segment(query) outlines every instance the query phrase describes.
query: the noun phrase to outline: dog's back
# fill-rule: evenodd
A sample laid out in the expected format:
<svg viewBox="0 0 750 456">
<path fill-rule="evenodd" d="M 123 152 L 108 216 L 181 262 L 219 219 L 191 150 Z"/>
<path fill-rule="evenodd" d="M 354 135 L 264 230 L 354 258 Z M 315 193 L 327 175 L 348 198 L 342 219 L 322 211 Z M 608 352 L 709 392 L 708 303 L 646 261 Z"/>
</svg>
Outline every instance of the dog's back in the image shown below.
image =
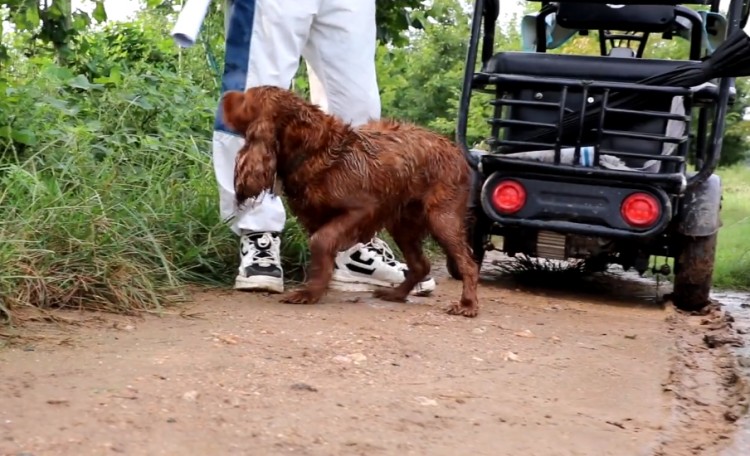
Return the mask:
<svg viewBox="0 0 750 456">
<path fill-rule="evenodd" d="M 366 169 L 368 178 L 358 183 L 362 185 L 361 189 L 380 193 L 383 198 L 401 198 L 401 203 L 421 198 L 429 188 L 437 186 L 468 187 L 470 179 L 470 168 L 461 150 L 450 140 L 432 131 L 412 124 L 382 120 L 368 123 L 354 130 L 360 139 L 362 145 L 351 150 L 352 157 L 350 164 L 362 160 L 355 168 Z"/>
</svg>

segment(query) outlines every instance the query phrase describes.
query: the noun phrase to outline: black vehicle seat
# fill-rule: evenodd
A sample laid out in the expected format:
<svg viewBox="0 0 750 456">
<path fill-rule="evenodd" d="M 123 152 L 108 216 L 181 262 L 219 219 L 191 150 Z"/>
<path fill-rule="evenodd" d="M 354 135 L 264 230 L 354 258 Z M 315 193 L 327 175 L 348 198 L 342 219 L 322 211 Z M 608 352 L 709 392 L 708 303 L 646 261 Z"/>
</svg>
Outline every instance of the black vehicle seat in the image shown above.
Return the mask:
<svg viewBox="0 0 750 456">
<path fill-rule="evenodd" d="M 477 76 L 478 81 L 486 79 L 489 74 L 500 74 L 537 77 L 549 77 L 614 82 L 634 83 L 652 76 L 678 68 L 691 62 L 686 60 L 644 59 L 635 60 L 629 57 L 574 55 L 519 52 L 503 52 L 495 55 L 490 59 Z M 695 97 L 699 100 L 714 101 L 718 99 L 718 88 L 716 84 L 705 84 L 698 88 Z"/>
<path fill-rule="evenodd" d="M 518 52 L 503 52 L 495 55 L 488 61 L 482 72 L 537 77 L 550 77 L 617 82 L 636 82 L 660 73 L 672 70 L 689 62 L 684 61 L 653 59 L 635 59 L 622 57 L 554 54 Z"/>
<path fill-rule="evenodd" d="M 635 31 L 657 33 L 666 31 L 675 24 L 676 12 L 678 7 L 673 4 L 657 5 L 625 5 L 614 7 L 604 4 L 583 3 L 572 1 L 559 1 L 557 11 L 557 23 L 561 26 L 569 29 L 610 30 Z"/>
</svg>

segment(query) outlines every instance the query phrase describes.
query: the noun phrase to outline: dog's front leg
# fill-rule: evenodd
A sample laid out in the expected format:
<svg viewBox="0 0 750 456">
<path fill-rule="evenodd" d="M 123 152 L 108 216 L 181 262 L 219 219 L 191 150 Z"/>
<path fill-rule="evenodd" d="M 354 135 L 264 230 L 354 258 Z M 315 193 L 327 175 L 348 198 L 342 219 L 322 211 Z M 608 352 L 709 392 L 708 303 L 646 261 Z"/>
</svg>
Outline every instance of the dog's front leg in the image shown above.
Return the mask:
<svg viewBox="0 0 750 456">
<path fill-rule="evenodd" d="M 348 212 L 334 218 L 312 234 L 309 242 L 311 254 L 310 276 L 304 289 L 294 292 L 282 299 L 282 302 L 297 304 L 315 304 L 324 295 L 332 278 L 336 255 L 339 251 L 356 243 L 362 233 L 371 223 L 373 215 L 370 210 L 358 208 L 348 210 Z"/>
<path fill-rule="evenodd" d="M 281 302 L 296 304 L 313 304 L 319 301 L 325 292 L 332 276 L 337 248 L 336 236 L 333 232 L 333 227 L 326 229 L 328 225 L 322 228 L 313 234 L 310 239 L 311 260 L 310 269 L 310 275 L 308 281 L 303 289 L 296 291 L 283 298 Z"/>
</svg>

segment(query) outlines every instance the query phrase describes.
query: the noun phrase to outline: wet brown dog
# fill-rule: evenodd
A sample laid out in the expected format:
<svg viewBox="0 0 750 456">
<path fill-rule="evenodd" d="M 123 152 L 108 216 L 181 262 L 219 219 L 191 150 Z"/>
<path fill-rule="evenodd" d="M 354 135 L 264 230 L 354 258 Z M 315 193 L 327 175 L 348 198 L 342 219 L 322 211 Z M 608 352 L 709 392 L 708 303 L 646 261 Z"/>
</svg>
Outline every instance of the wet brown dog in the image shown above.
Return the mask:
<svg viewBox="0 0 750 456">
<path fill-rule="evenodd" d="M 241 205 L 273 187 L 278 176 L 291 210 L 310 234 L 311 263 L 310 276 L 305 288 L 285 297 L 284 303 L 316 303 L 326 291 L 332 275 L 336 253 L 360 242 L 368 242 L 380 229 L 387 229 L 404 255 L 409 272 L 404 282 L 394 289 L 378 289 L 375 297 L 392 301 L 405 301 L 409 293 L 430 271 L 430 264 L 423 253 L 422 242 L 429 233 L 455 262 L 463 278 L 462 300 L 448 309 L 448 313 L 473 317 L 478 313 L 477 293 L 478 269 L 466 240 L 465 227 L 470 184 L 470 169 L 460 149 L 446 138 L 415 125 L 376 120 L 356 129 L 298 97 L 290 91 L 268 86 L 249 88 L 246 92 L 230 91 L 223 97 L 223 114 L 226 124 L 236 131 L 245 133 L 245 144 L 238 154 L 235 169 L 236 202 Z"/>
</svg>

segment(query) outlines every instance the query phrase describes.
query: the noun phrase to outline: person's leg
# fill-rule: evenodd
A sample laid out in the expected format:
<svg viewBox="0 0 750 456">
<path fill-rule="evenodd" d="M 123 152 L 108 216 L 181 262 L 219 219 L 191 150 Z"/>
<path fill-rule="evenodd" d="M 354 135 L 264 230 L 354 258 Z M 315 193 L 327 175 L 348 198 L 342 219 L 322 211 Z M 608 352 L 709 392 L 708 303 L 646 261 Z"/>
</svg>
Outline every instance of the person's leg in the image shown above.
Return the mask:
<svg viewBox="0 0 750 456">
<path fill-rule="evenodd" d="M 375 0 L 322 0 L 321 7 L 312 24 L 309 40 L 302 53 L 307 64 L 310 83 L 311 101 L 326 111 L 354 125 L 359 125 L 380 118 L 381 107 L 375 67 L 376 37 Z M 370 243 L 357 245 L 337 255 L 331 288 L 346 291 L 369 291 L 378 286 L 395 287 L 404 281 L 407 271 L 406 265 L 397 261 L 388 245 L 375 237 Z M 435 280 L 427 277 L 414 288 L 413 293 L 423 295 L 431 293 L 435 288 Z"/>
<path fill-rule="evenodd" d="M 297 70 L 302 49 L 307 40 L 317 1 L 234 0 L 227 2 L 225 63 L 221 91 L 222 95 L 229 90 L 241 90 L 260 85 L 273 85 L 288 89 Z M 219 104 L 213 135 L 213 163 L 219 189 L 221 217 L 229 223 L 232 230 L 240 236 L 240 262 L 235 289 L 283 292 L 283 274 L 280 262 L 280 233 L 285 225 L 286 215 L 281 198 L 270 193 L 272 189 L 260 196 L 256 202 L 238 210 L 235 200 L 234 183 L 234 166 L 236 155 L 244 142 L 244 132 L 232 132 L 223 122 Z"/>
</svg>

